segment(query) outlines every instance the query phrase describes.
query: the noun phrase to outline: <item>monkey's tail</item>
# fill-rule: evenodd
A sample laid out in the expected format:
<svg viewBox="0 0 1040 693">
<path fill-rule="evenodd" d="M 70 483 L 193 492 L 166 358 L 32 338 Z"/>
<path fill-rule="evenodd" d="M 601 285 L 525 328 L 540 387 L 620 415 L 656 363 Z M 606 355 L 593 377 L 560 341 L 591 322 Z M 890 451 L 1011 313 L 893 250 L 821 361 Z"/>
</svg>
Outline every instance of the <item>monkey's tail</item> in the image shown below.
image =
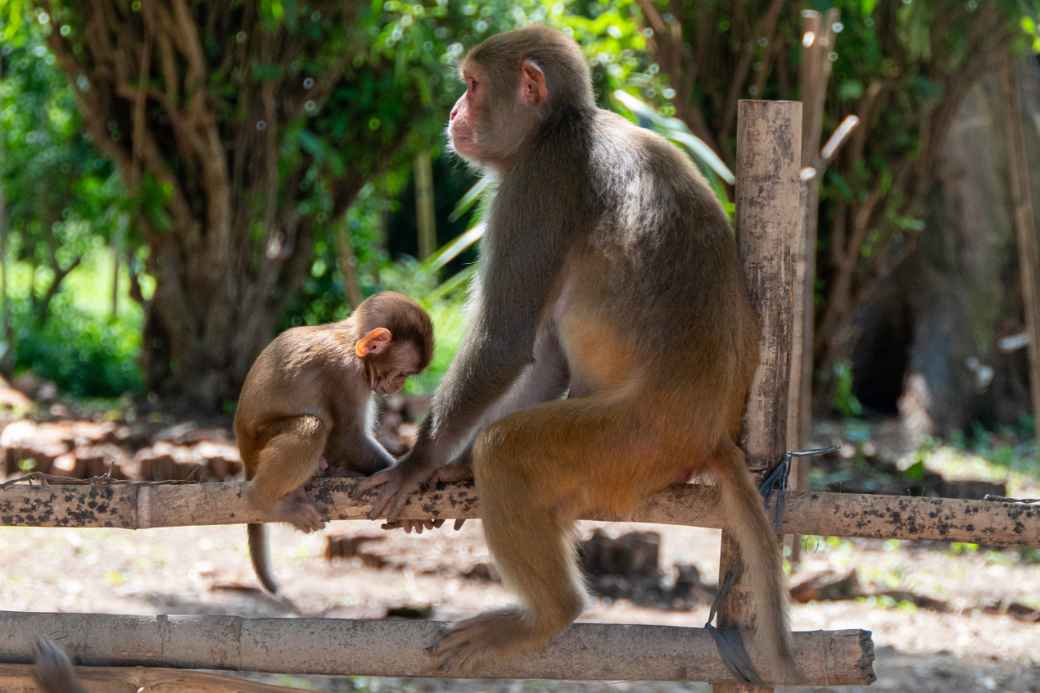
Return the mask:
<svg viewBox="0 0 1040 693">
<path fill-rule="evenodd" d="M 86 689 L 80 684 L 71 661 L 62 648 L 52 640 L 45 638 L 38 638 L 34 644 L 35 658 L 35 667 L 33 673 L 33 677 L 41 691 L 45 693 L 87 693 Z"/>
<path fill-rule="evenodd" d="M 272 575 L 265 526 L 261 523 L 248 523 L 247 532 L 249 552 L 254 571 L 263 588 L 271 595 L 277 595 L 279 588 Z"/>
<path fill-rule="evenodd" d="M 713 461 L 713 470 L 717 475 L 727 529 L 733 533 L 740 548 L 743 565 L 743 576 L 750 590 L 756 625 L 750 655 L 761 677 L 772 683 L 796 682 L 802 678 L 793 660 L 791 634 L 787 616 L 787 605 L 781 553 L 777 544 L 775 531 L 767 518 L 760 495 L 745 465 L 743 453 L 731 442 L 726 452 Z"/>
</svg>

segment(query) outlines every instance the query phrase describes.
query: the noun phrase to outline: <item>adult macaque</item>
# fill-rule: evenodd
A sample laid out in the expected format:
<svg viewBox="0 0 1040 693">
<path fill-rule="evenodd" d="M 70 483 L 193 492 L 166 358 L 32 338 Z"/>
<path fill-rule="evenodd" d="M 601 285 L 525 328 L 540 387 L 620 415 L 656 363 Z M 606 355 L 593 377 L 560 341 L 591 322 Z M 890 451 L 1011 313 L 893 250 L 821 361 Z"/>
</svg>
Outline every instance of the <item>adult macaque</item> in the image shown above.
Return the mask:
<svg viewBox="0 0 1040 693">
<path fill-rule="evenodd" d="M 396 465 L 364 481 L 357 492 L 372 497 L 372 517 L 396 518 L 410 493 L 468 443 L 482 424 L 471 451 L 486 541 L 507 584 L 519 593 L 522 606 L 486 613 L 456 625 L 430 649 L 442 670 L 468 670 L 475 660 L 541 648 L 580 614 L 586 599 L 571 540 L 576 518 L 595 511 L 623 518 L 648 496 L 705 468 L 716 473 L 729 523 L 739 540 L 756 607 L 756 629 L 749 651 L 763 678 L 777 683 L 796 676 L 785 612 L 780 555 L 759 496 L 736 442 L 758 356 L 760 327 L 745 290 L 735 240 L 724 213 L 697 169 L 669 142 L 595 105 L 589 70 L 576 43 L 555 30 L 534 26 L 492 37 L 470 51 L 460 67 L 467 89 L 451 111 L 449 133 L 454 150 L 498 179 L 483 241 L 478 302 L 466 339 L 440 387 L 413 450 Z"/>
<path fill-rule="evenodd" d="M 280 334 L 259 355 L 247 375 L 241 391 L 234 423 L 236 438 L 248 481 L 246 496 L 252 506 L 308 533 L 325 525 L 301 486 L 327 465 L 331 475 L 369 475 L 393 464 L 394 459 L 371 434 L 372 392 L 387 394 L 399 391 L 408 376 L 421 372 L 431 360 L 433 345 L 432 322 L 420 306 L 404 295 L 386 291 L 366 299 L 348 319 L 332 324 L 291 328 Z M 264 524 L 248 524 L 248 540 L 253 567 L 263 587 L 274 595 L 278 589 L 270 571 Z M 409 530 L 435 526 L 433 521 L 398 523 Z"/>
</svg>

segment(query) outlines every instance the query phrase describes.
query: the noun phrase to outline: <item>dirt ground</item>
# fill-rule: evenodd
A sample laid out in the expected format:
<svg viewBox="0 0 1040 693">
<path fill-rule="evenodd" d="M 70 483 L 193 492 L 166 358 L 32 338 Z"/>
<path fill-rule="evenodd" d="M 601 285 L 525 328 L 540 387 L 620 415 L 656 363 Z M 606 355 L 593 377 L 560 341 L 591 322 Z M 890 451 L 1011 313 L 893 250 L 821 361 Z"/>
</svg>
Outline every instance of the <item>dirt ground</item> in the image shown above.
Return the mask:
<svg viewBox="0 0 1040 693">
<path fill-rule="evenodd" d="M 808 554 L 798 574 L 856 568 L 862 584 L 880 589 L 901 589 L 944 600 L 952 607 L 949 614 L 876 600 L 821 602 L 792 607 L 794 629 L 866 628 L 873 632 L 878 680 L 869 690 L 926 692 L 955 691 L 1040 691 L 1040 624 L 982 612 L 981 606 L 1002 600 L 1040 605 L 1040 564 L 1023 560 L 1016 551 L 978 551 L 956 554 L 948 546 L 859 540 L 820 544 Z M 287 615 L 281 606 L 254 590 L 242 526 L 222 526 L 145 531 L 0 528 L 0 609 L 27 611 L 84 611 L 141 614 L 173 613 L 254 616 Z M 306 615 L 379 619 L 392 607 L 432 607 L 432 618 L 451 620 L 509 601 L 508 593 L 496 583 L 464 576 L 473 566 L 489 561 L 477 521 L 455 534 L 445 528 L 421 537 L 381 532 L 375 523 L 334 523 L 324 532 L 307 536 L 278 525 L 272 531 L 275 570 L 287 594 Z M 427 691 L 700 691 L 708 687 L 694 684 L 451 681 L 426 679 L 345 679 L 268 676 L 264 680 L 316 690 Z M 676 563 L 694 563 L 706 584 L 717 581 L 718 532 L 710 530 L 666 526 L 612 524 L 603 528 L 611 535 L 640 528 L 661 533 L 661 564 L 666 576 L 674 574 Z M 611 602 L 597 597 L 583 620 L 701 626 L 707 616 L 708 602 L 683 610 L 637 606 L 626 600 Z M 379 540 L 367 544 L 368 566 L 355 558 L 331 561 L 324 559 L 325 534 L 378 535 Z M 583 523 L 583 537 L 598 523 Z"/>
</svg>

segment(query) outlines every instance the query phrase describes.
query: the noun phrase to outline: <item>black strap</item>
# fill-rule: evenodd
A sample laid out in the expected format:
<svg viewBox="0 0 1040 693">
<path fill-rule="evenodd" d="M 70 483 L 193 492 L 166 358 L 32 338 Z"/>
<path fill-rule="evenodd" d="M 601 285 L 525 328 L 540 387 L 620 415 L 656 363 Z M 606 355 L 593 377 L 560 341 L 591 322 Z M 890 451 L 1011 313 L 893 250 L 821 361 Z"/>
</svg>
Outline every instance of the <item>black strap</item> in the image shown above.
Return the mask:
<svg viewBox="0 0 1040 693">
<path fill-rule="evenodd" d="M 744 646 L 739 631 L 735 628 L 719 628 L 712 624 L 717 618 L 718 608 L 736 581 L 738 574 L 735 570 L 729 570 L 721 582 L 720 587 L 712 603 L 705 627 L 714 640 L 721 659 L 735 680 L 756 685 L 763 683 L 752 664 Z"/>
<path fill-rule="evenodd" d="M 731 569 L 720 582 L 720 586 L 711 605 L 705 628 L 713 637 L 721 659 L 735 680 L 754 685 L 759 685 L 763 682 L 751 662 L 738 630 L 732 627 L 723 629 L 713 624 L 717 621 L 718 610 L 739 576 L 739 572 Z M 785 495 L 788 485 L 791 463 L 795 457 L 815 456 L 835 452 L 838 448 L 830 447 L 786 452 L 779 463 L 772 468 L 759 485 L 759 491 L 768 510 L 771 497 L 776 495 L 776 502 L 773 509 L 773 525 L 776 530 L 781 529 L 785 500 Z"/>
</svg>

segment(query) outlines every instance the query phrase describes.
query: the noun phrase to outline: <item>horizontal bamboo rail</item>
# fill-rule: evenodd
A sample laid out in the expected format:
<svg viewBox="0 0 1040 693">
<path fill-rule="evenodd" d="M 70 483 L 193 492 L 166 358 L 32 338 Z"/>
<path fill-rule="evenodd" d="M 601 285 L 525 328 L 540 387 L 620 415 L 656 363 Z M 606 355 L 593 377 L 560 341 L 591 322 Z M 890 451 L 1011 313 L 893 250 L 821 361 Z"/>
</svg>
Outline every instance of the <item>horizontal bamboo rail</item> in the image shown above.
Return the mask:
<svg viewBox="0 0 1040 693">
<path fill-rule="evenodd" d="M 78 666 L 75 673 L 83 686 L 91 693 L 177 693 L 301 693 L 301 688 L 270 685 L 231 675 L 218 675 L 190 670 L 155 667 L 90 667 Z M 40 689 L 32 677 L 34 666 L 26 664 L 0 664 L 0 690 L 4 693 L 39 693 Z"/>
<path fill-rule="evenodd" d="M 786 494 L 782 533 L 856 537 L 960 541 L 994 545 L 1040 545 L 1040 506 L 1006 502 L 899 496 L 813 492 L 790 492 Z M 187 483 L 15 484 L 0 488 L 0 526 L 109 527 L 131 529 L 229 524 L 264 521 L 264 517 L 247 506 L 242 496 L 244 481 Z M 716 487 L 700 484 L 674 485 L 648 499 L 630 518 L 592 515 L 584 519 L 659 523 L 716 528 L 723 526 Z M 438 483 L 411 498 L 402 516 L 406 519 L 427 518 L 478 518 L 478 501 L 471 482 Z M 320 479 L 311 485 L 311 495 L 327 520 L 364 519 L 370 506 L 351 497 L 355 479 Z"/>
<path fill-rule="evenodd" d="M 166 615 L 155 616 L 0 612 L 0 664 L 25 664 L 32 661 L 34 639 L 42 635 L 56 640 L 77 663 L 90 666 L 135 666 L 357 676 L 446 676 L 432 668 L 432 660 L 425 651 L 446 625 L 437 621 L 246 618 L 231 616 Z M 731 676 L 718 654 L 714 640 L 705 629 L 666 626 L 579 623 L 566 630 L 541 654 L 488 661 L 468 676 L 484 678 L 512 678 L 608 680 L 725 680 Z M 868 684 L 873 681 L 873 648 L 868 630 L 795 632 L 795 656 L 809 685 Z"/>
</svg>

